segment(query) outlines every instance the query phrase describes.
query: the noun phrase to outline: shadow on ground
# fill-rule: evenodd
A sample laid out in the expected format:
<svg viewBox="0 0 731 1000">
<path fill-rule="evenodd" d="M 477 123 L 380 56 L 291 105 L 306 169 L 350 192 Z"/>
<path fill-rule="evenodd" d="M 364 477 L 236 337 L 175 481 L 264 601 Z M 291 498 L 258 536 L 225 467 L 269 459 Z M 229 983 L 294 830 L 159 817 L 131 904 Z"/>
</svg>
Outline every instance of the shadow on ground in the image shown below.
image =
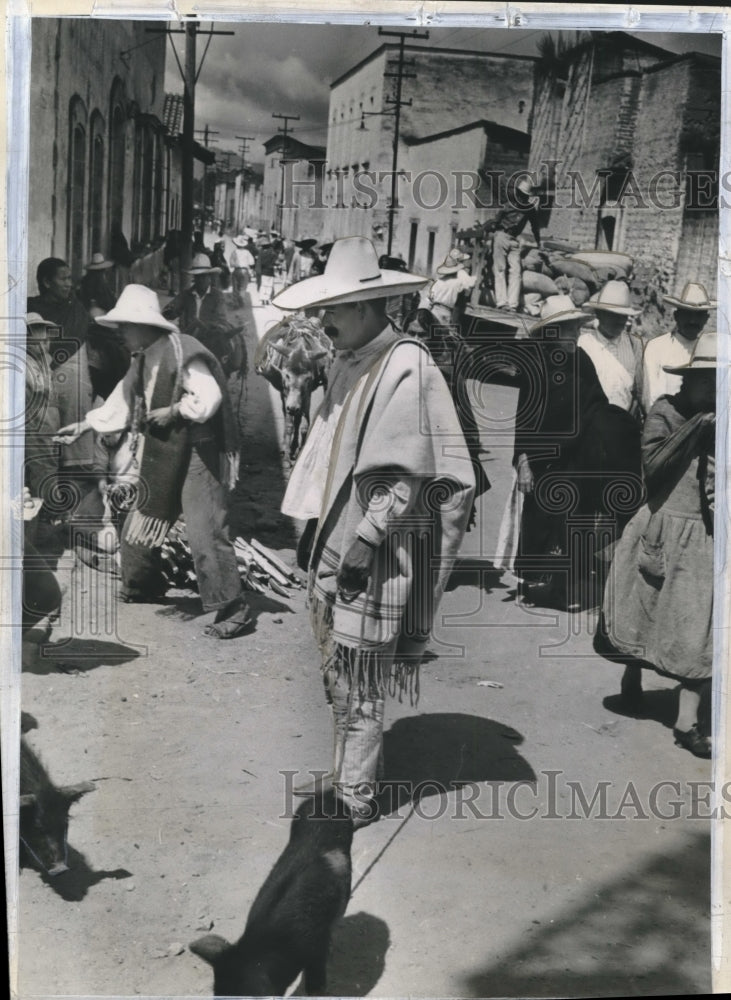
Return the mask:
<svg viewBox="0 0 731 1000">
<path fill-rule="evenodd" d="M 452 591 L 462 586 L 472 586 L 477 587 L 490 594 L 494 589 L 507 590 L 507 584 L 499 582 L 504 573 L 503 569 L 497 569 L 490 561 L 483 558 L 465 557 L 456 560 L 446 586 L 446 591 Z"/>
<path fill-rule="evenodd" d="M 708 993 L 711 989 L 710 911 L 710 837 L 704 833 L 690 834 L 674 853 L 654 856 L 619 879 L 606 884 L 570 912 L 556 917 L 549 926 L 533 921 L 526 926 L 524 941 L 500 961 L 464 978 L 460 995 L 475 997 L 568 997 L 657 996 Z"/>
<path fill-rule="evenodd" d="M 97 668 L 103 665 L 115 665 L 128 662 L 140 656 L 142 647 L 135 648 L 116 642 L 94 639 L 83 639 L 76 637 L 69 637 L 54 643 L 45 643 L 39 646 L 32 657 L 24 658 L 23 668 L 25 672 L 43 675 L 58 671 L 70 673 L 83 673 Z"/>
<path fill-rule="evenodd" d="M 331 956 L 328 968 L 328 993 L 333 996 L 355 997 L 368 995 L 376 986 L 384 971 L 386 953 L 390 944 L 390 936 L 387 924 L 383 920 L 362 912 L 345 917 L 334 929 L 332 940 Z"/>
<path fill-rule="evenodd" d="M 433 713 L 398 719 L 384 735 L 385 776 L 380 783 L 379 807 L 382 814 L 394 811 L 406 804 L 425 797 L 446 794 L 460 786 L 480 782 L 503 781 L 532 781 L 537 778 L 531 766 L 516 749 L 523 741 L 522 735 L 515 730 L 491 719 L 459 713 Z"/>
<path fill-rule="evenodd" d="M 59 875 L 51 876 L 41 872 L 39 876 L 46 885 L 67 902 L 79 902 L 85 898 L 90 888 L 105 879 L 124 880 L 132 877 L 132 873 L 122 868 L 109 871 L 105 870 L 95 871 L 88 864 L 84 855 L 69 846 L 67 861 L 69 870 Z M 23 866 L 36 871 L 32 864 L 27 864 Z"/>
</svg>

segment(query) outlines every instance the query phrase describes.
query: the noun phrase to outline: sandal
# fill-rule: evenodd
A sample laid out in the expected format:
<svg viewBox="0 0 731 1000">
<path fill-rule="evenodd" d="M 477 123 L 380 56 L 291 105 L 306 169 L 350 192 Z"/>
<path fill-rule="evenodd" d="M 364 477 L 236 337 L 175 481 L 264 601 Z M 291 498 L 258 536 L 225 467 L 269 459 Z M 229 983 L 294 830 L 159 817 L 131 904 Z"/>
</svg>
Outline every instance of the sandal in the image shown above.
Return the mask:
<svg viewBox="0 0 731 1000">
<path fill-rule="evenodd" d="M 242 635 L 249 630 L 253 622 L 248 607 L 244 607 L 229 617 L 220 621 L 211 623 L 205 627 L 204 632 L 206 636 L 223 640 L 233 639 Z"/>
<path fill-rule="evenodd" d="M 701 734 L 696 723 L 688 731 L 683 731 L 676 729 L 673 730 L 674 741 L 676 745 L 688 750 L 696 756 L 704 758 L 711 758 L 712 754 L 712 744 L 710 738 Z"/>
</svg>

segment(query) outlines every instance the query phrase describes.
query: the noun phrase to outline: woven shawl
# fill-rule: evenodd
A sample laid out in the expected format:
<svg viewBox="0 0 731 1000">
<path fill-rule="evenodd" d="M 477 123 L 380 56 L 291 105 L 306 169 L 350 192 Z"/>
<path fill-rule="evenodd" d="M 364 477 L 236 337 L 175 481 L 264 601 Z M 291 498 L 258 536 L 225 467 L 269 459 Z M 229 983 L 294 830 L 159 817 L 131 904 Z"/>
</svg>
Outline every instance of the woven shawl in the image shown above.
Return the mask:
<svg viewBox="0 0 731 1000">
<path fill-rule="evenodd" d="M 222 403 L 212 418 L 202 424 L 194 424 L 179 418 L 163 429 L 144 425 L 141 387 L 135 385 L 138 371 L 134 362 L 124 379 L 124 391 L 132 413 L 131 447 L 134 453 L 137 434 L 145 434 L 136 503 L 125 524 L 125 538 L 128 542 L 151 548 L 160 546 L 182 511 L 182 489 L 187 473 L 193 445 L 206 440 L 215 440 L 223 456 L 234 452 L 238 444 L 235 423 L 229 399 L 225 378 L 215 357 L 193 337 L 172 332 L 166 338 L 166 348 L 160 362 L 150 404 L 151 409 L 166 407 L 178 402 L 183 394 L 183 375 L 185 367 L 194 359 L 201 359 L 213 374 L 222 393 Z"/>
<path fill-rule="evenodd" d="M 321 646 L 331 631 L 336 665 L 346 670 L 361 688 L 383 688 L 387 671 L 400 689 L 418 684 L 418 667 L 430 633 L 434 616 L 466 528 L 475 486 L 471 462 L 449 389 L 426 349 L 419 341 L 403 338 L 389 345 L 347 396 L 333 441 L 325 498 L 313 549 L 310 577 L 310 593 L 316 637 Z M 368 589 L 349 604 L 333 592 L 332 581 L 352 543 L 373 491 L 387 500 L 387 487 L 396 480 L 408 483 L 410 497 L 405 511 L 389 525 L 387 537 L 375 552 Z"/>
</svg>

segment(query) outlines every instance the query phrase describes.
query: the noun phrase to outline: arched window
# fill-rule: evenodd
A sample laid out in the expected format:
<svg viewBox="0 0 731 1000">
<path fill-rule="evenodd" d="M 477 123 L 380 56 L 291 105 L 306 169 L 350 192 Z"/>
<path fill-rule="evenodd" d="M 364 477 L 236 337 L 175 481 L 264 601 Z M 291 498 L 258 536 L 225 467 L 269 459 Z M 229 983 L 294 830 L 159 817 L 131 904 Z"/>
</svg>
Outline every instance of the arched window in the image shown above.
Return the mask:
<svg viewBox="0 0 731 1000">
<path fill-rule="evenodd" d="M 109 132 L 108 203 L 108 214 L 109 232 L 113 231 L 115 226 L 121 228 L 123 221 L 124 195 L 126 112 L 126 101 L 124 85 L 121 80 L 116 79 L 112 86 L 110 99 Z"/>
<path fill-rule="evenodd" d="M 96 111 L 92 114 L 90 124 L 89 165 L 88 248 L 89 254 L 105 251 L 104 229 L 103 201 L 104 195 L 104 162 L 105 148 L 104 137 L 104 122 L 100 113 Z"/>
<path fill-rule="evenodd" d="M 81 275 L 84 263 L 85 243 L 85 201 L 87 112 L 82 99 L 76 95 L 71 99 L 69 111 L 69 141 L 68 152 L 67 197 L 68 214 L 67 219 L 67 260 L 75 279 Z"/>
</svg>

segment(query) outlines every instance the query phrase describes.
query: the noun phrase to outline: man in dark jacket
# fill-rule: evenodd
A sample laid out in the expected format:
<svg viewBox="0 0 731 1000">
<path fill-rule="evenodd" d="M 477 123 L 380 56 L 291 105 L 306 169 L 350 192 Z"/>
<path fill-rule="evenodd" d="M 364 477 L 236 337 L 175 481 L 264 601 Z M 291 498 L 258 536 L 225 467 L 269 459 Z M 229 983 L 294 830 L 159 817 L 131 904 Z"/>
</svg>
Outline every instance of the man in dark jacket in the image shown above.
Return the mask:
<svg viewBox="0 0 731 1000">
<path fill-rule="evenodd" d="M 171 300 L 163 310 L 164 318 L 171 320 L 176 320 L 181 331 L 195 338 L 214 354 L 219 362 L 224 363 L 230 349 L 230 339 L 234 331 L 233 324 L 229 321 L 224 296 L 221 290 L 212 286 L 212 276 L 219 270 L 209 264 L 208 258 L 202 255 L 196 255 L 188 272 L 194 280 L 191 287 L 181 292 Z"/>
<path fill-rule="evenodd" d="M 83 305 L 74 295 L 71 270 L 64 260 L 56 258 L 46 258 L 37 267 L 37 278 L 39 295 L 27 298 L 27 312 L 38 314 L 45 320 L 60 328 L 60 337 L 55 338 L 49 346 L 51 365 L 54 369 L 78 351 L 84 342 L 91 317 Z"/>
</svg>

